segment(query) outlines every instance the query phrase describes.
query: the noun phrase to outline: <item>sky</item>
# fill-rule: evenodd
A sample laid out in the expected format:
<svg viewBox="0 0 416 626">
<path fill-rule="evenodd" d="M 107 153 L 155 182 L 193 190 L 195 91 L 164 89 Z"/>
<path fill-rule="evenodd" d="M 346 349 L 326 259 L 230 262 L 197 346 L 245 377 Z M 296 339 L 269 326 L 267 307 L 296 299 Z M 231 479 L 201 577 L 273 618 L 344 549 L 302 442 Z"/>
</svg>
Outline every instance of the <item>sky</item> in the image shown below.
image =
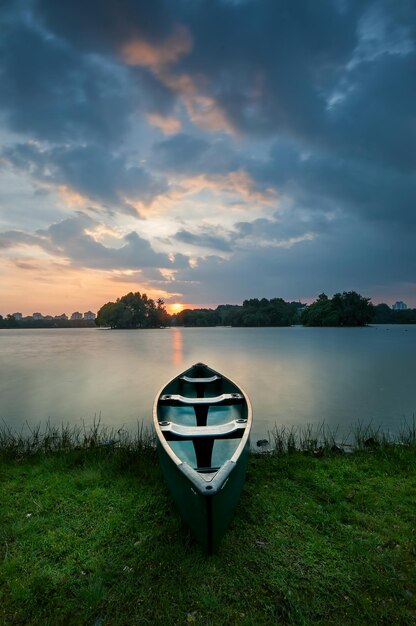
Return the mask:
<svg viewBox="0 0 416 626">
<path fill-rule="evenodd" d="M 277 297 L 311 303 L 319 294 L 356 290 L 376 303 L 402 301 L 416 307 L 416 3 L 412 0 L 355 1 L 351 0 L 167 0 L 16 0 L 0 4 L 0 314 L 12 312 L 56 314 L 97 309 L 132 290 L 168 303 L 194 307 L 243 302 L 247 298 Z"/>
</svg>

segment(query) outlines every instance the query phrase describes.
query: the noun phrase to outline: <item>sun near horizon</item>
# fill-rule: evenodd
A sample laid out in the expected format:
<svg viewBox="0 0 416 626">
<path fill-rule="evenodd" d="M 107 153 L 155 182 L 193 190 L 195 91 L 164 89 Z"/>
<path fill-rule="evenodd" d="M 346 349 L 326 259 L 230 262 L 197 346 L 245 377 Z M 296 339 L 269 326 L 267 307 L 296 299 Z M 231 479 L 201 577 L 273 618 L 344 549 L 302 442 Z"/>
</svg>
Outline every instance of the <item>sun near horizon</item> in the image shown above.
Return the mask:
<svg viewBox="0 0 416 626">
<path fill-rule="evenodd" d="M 174 315 L 172 314 L 177 314 L 179 313 L 186 308 L 190 308 L 192 308 L 188 306 L 186 307 L 183 303 L 175 302 L 176 303 L 171 303 L 166 305 L 166 308 L 169 314 Z"/>
</svg>

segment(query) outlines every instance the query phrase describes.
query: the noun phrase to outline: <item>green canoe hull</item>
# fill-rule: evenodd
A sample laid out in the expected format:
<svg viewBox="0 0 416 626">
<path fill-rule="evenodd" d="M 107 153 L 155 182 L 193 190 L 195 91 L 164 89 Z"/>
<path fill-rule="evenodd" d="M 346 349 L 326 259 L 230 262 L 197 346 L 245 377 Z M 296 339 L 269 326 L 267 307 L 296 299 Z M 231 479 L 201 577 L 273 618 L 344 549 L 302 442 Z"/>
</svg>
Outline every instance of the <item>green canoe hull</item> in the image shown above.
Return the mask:
<svg viewBox="0 0 416 626">
<path fill-rule="evenodd" d="M 186 471 L 186 464 L 176 465 L 165 451 L 164 447 L 158 444 L 158 455 L 164 477 L 182 518 L 189 527 L 194 537 L 206 552 L 210 554 L 217 552 L 220 543 L 232 519 L 245 482 L 250 446 L 248 441 L 237 461 L 231 463 L 231 467 L 227 468 L 229 473 L 215 492 L 211 495 L 200 492 L 192 482 L 192 477 Z"/>
</svg>

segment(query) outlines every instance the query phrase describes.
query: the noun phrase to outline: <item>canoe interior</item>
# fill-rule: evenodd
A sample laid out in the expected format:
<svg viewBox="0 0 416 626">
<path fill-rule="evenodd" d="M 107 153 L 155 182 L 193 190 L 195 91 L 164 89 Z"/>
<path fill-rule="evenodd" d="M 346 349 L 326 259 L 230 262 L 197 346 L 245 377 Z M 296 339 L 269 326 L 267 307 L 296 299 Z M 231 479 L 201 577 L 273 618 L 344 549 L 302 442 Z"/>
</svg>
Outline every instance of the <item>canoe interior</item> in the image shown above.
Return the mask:
<svg viewBox="0 0 416 626">
<path fill-rule="evenodd" d="M 220 374 L 203 364 L 196 364 L 168 383 L 160 392 L 157 407 L 157 419 L 160 424 L 173 423 L 179 427 L 218 426 L 234 422 L 241 425 L 241 429 L 223 438 L 207 437 L 171 440 L 166 436 L 167 443 L 176 456 L 198 472 L 205 481 L 211 480 L 221 466 L 234 455 L 244 434 L 248 415 L 248 404 L 239 387 L 234 383 Z M 188 405 L 168 400 L 162 401 L 165 396 L 201 399 L 218 398 L 224 395 L 224 400 L 210 405 Z M 229 398 L 231 394 L 239 397 Z"/>
</svg>

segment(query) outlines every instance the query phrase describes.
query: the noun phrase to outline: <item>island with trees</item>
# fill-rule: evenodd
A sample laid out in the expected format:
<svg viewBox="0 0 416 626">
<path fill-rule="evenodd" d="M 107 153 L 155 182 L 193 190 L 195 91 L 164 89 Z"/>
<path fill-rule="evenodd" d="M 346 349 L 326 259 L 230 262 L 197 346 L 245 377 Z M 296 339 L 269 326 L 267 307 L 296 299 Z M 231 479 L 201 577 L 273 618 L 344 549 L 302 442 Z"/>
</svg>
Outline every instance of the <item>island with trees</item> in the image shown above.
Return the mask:
<svg viewBox="0 0 416 626">
<path fill-rule="evenodd" d="M 116 329 L 160 328 L 169 325 L 170 317 L 166 310 L 162 298 L 155 301 L 144 294 L 130 292 L 113 302 L 109 302 L 103 305 L 98 312 L 95 322 L 97 326 L 104 326 Z"/>
</svg>

